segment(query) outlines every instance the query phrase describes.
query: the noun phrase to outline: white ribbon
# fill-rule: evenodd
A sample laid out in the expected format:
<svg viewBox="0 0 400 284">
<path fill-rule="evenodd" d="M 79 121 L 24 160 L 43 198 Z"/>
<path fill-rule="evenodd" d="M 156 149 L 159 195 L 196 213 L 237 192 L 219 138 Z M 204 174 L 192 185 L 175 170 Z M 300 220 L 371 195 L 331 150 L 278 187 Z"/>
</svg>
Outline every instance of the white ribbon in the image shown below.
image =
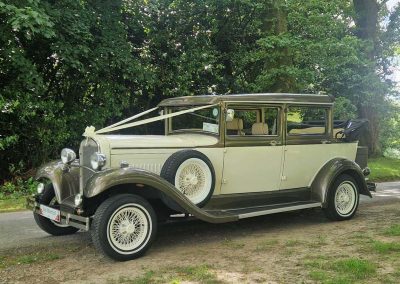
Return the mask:
<svg viewBox="0 0 400 284">
<path fill-rule="evenodd" d="M 200 106 L 202 107 L 193 108 L 168 114 L 163 115 L 131 123 L 111 128 L 114 125 L 99 130 L 94 133 L 99 134 L 110 132 L 127 128 L 134 127 L 141 125 L 158 121 L 184 114 L 194 112 L 198 110 L 199 110 L 216 106 L 219 104 L 212 104 L 214 105 Z M 132 117 L 125 120 L 126 121 L 132 120 L 133 118 Z M 123 123 L 123 121 L 122 121 L 118 123 L 115 123 L 119 125 Z M 137 117 L 141 116 L 144 114 L 142 113 L 136 116 Z"/>
<path fill-rule="evenodd" d="M 155 107 L 153 108 L 148 110 L 140 113 L 131 117 L 116 123 L 99 130 L 103 130 L 115 127 L 140 117 L 153 111 L 159 108 L 160 107 Z"/>
</svg>

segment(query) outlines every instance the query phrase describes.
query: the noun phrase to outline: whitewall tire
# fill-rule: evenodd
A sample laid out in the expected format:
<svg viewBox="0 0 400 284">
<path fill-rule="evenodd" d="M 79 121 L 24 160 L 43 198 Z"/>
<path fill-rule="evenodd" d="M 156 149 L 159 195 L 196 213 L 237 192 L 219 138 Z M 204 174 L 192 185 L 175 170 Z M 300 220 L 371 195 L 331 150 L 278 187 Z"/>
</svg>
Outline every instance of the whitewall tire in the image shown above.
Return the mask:
<svg viewBox="0 0 400 284">
<path fill-rule="evenodd" d="M 182 150 L 171 155 L 167 160 L 163 166 L 160 176 L 167 180 L 172 184 L 193 203 L 199 207 L 201 207 L 205 205 L 211 197 L 214 191 L 215 183 L 215 174 L 214 169 L 210 161 L 203 153 L 193 150 Z M 167 201 L 167 204 L 174 209 L 174 203 Z"/>
<path fill-rule="evenodd" d="M 139 196 L 131 194 L 122 194 L 111 197 L 102 203 L 96 211 L 91 228 L 91 234 L 94 245 L 100 251 L 107 256 L 113 259 L 122 261 L 134 259 L 144 254 L 151 245 L 155 237 L 157 229 L 157 222 L 156 215 L 152 207 L 146 200 Z"/>
<path fill-rule="evenodd" d="M 327 207 L 323 209 L 327 217 L 332 220 L 347 220 L 352 218 L 356 212 L 359 204 L 359 192 L 357 183 L 354 178 L 346 174 L 342 174 L 334 182 L 329 190 L 328 194 Z"/>
</svg>

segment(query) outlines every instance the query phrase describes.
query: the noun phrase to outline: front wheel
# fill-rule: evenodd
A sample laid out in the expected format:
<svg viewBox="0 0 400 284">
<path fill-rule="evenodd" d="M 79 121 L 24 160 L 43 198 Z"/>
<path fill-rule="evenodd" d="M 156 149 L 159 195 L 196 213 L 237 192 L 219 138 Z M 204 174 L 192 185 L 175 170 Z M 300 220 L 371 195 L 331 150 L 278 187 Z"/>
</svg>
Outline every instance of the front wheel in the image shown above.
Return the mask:
<svg viewBox="0 0 400 284">
<path fill-rule="evenodd" d="M 96 211 L 93 220 L 91 228 L 91 236 L 95 247 L 104 254 L 109 257 L 116 260 L 123 261 L 134 259 L 143 255 L 150 246 L 156 236 L 157 226 L 157 220 L 156 215 L 152 207 L 146 200 L 139 196 L 130 194 L 120 194 L 112 197 L 103 202 Z"/>
<path fill-rule="evenodd" d="M 330 219 L 339 221 L 351 219 L 355 215 L 359 202 L 359 192 L 357 184 L 353 177 L 343 174 L 338 177 L 329 190 L 328 195 L 328 206 L 324 210 L 325 215 Z"/>
</svg>

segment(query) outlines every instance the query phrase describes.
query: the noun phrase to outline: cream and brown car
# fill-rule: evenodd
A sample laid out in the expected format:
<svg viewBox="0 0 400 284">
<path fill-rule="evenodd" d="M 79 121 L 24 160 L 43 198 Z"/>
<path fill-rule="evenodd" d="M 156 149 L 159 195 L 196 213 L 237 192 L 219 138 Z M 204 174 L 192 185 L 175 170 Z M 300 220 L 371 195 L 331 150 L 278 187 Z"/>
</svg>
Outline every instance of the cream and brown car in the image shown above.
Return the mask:
<svg viewBox="0 0 400 284">
<path fill-rule="evenodd" d="M 28 199 L 28 205 L 34 212 L 34 217 L 40 228 L 52 235 L 63 235 L 75 233 L 79 230 L 90 231 L 95 247 L 108 256 L 117 260 L 128 260 L 143 255 L 155 239 L 158 223 L 181 215 L 194 217 L 209 223 L 223 223 L 256 216 L 316 207 L 321 208 L 330 220 L 346 220 L 352 218 L 358 207 L 360 194 L 371 196 L 370 190 L 374 190 L 374 185 L 366 182 L 369 171 L 366 164 L 366 148 L 357 144 L 365 122 L 360 120 L 342 121 L 333 121 L 333 97 L 326 95 L 281 94 L 247 94 L 243 95 L 199 96 L 171 98 L 163 101 L 156 107 L 97 131 L 92 127 L 87 127 L 79 151 L 79 159 L 72 149 L 62 149 L 60 161 L 55 161 L 42 166 L 37 173 L 37 178 L 40 182 L 36 195 Z M 157 135 L 132 135 L 132 130 L 155 123 L 161 124 L 162 133 Z"/>
</svg>

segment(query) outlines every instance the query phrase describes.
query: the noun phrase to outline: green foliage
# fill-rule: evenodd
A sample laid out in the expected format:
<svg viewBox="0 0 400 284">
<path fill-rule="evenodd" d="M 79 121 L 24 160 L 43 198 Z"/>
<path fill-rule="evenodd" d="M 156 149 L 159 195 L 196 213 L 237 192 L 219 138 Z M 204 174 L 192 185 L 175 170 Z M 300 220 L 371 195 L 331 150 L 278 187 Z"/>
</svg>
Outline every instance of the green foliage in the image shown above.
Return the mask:
<svg viewBox="0 0 400 284">
<path fill-rule="evenodd" d="M 5 212 L 11 212 L 23 210 L 26 210 L 26 197 L 14 197 L 10 196 L 12 197 L 7 197 L 3 199 L 1 197 L 0 200 L 0 213 Z"/>
<path fill-rule="evenodd" d="M 43 250 L 39 252 L 31 252 L 24 254 L 19 254 L 15 255 L 15 254 L 8 256 L 0 256 L 0 268 L 9 268 L 16 265 L 23 265 L 40 264 L 51 261 L 57 260 L 61 258 L 63 258 L 58 254 L 53 252 L 49 252 L 45 250 Z"/>
<path fill-rule="evenodd" d="M 371 171 L 371 175 L 369 176 L 370 180 L 377 182 L 382 181 L 391 181 L 400 180 L 400 159 L 397 159 L 382 157 L 378 158 L 368 159 L 368 166 L 370 167 Z"/>
<path fill-rule="evenodd" d="M 400 105 L 397 103 L 392 103 L 387 109 L 387 115 L 383 119 L 381 124 L 382 128 L 382 134 L 380 138 L 381 143 L 384 149 L 389 149 L 393 148 L 394 151 L 388 150 L 393 152 L 400 151 Z M 388 157 L 396 158 L 396 155 L 393 153 L 395 156 L 393 156 L 388 153 Z"/>
<path fill-rule="evenodd" d="M 334 120 L 344 120 L 353 119 L 357 117 L 357 107 L 348 99 L 344 97 L 339 97 L 335 99 L 334 116 Z"/>
<path fill-rule="evenodd" d="M 374 241 L 373 246 L 373 247 L 377 252 L 382 253 L 398 252 L 400 251 L 400 243 L 396 242 L 388 242 Z"/>
<path fill-rule="evenodd" d="M 36 193 L 36 190 L 38 182 L 36 182 L 32 177 L 25 180 L 21 178 L 17 178 L 13 181 L 7 181 L 2 185 L 0 185 L 0 199 L 11 199 L 9 198 L 15 199 L 23 197 Z"/>
<path fill-rule="evenodd" d="M 332 265 L 332 269 L 339 272 L 347 274 L 347 273 L 352 275 L 355 279 L 364 279 L 376 273 L 376 265 L 366 260 L 351 258 L 348 259 L 340 260 L 333 263 Z"/>
<path fill-rule="evenodd" d="M 376 264 L 367 260 L 355 258 L 348 258 L 336 260 L 332 259 L 329 257 L 323 256 L 325 257 L 319 257 L 311 261 L 308 261 L 305 263 L 306 267 L 312 268 L 309 274 L 310 278 L 314 280 L 320 281 L 322 283 L 357 283 L 361 280 L 365 279 L 370 278 L 376 275 L 377 269 Z"/>
<path fill-rule="evenodd" d="M 400 224 L 396 224 L 394 225 L 393 225 L 385 230 L 385 235 L 390 236 L 400 236 Z"/>
<path fill-rule="evenodd" d="M 399 44 L 398 27 L 399 7 L 390 15 L 387 29 L 380 31 L 379 43 L 373 45 L 370 41 L 358 38 L 354 24 L 354 8 L 350 0 L 316 1 L 291 0 L 287 1 L 212 0 L 198 1 L 166 0 L 135 1 L 25 0 L 0 1 L 0 161 L 0 181 L 18 175 L 25 175 L 27 170 L 51 159 L 57 158 L 62 147 L 77 148 L 85 127 L 89 125 L 100 127 L 153 106 L 164 98 L 184 95 L 262 92 L 326 92 L 340 98 L 337 104 L 342 107 L 335 115 L 340 118 L 377 113 L 375 124 L 382 122 L 382 126 L 389 134 L 382 137 L 381 142 L 385 148 L 400 140 L 393 121 L 399 118 L 386 110 L 391 103 L 384 98 L 389 94 L 395 95 L 391 81 L 386 77 L 392 64 L 390 60 Z M 372 49 L 375 57 L 370 57 Z"/>
</svg>

